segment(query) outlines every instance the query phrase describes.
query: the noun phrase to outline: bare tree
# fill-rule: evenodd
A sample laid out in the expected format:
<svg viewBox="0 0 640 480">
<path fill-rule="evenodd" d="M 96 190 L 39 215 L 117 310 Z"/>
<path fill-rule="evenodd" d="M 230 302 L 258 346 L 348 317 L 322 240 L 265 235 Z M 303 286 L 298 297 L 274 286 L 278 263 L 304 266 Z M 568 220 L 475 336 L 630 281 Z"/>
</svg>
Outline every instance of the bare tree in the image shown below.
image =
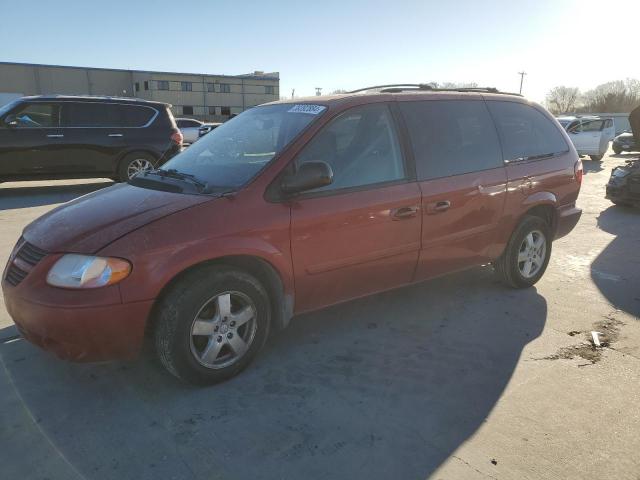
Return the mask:
<svg viewBox="0 0 640 480">
<path fill-rule="evenodd" d="M 620 80 L 609 82 L 602 84 L 591 90 L 584 93 L 581 111 L 588 112 L 629 112 L 640 103 L 640 82 L 636 79 L 628 79 L 624 81 Z"/>
<path fill-rule="evenodd" d="M 575 87 L 558 86 L 554 88 L 547 94 L 546 99 L 547 106 L 553 114 L 560 114 L 575 111 L 580 97 L 579 89 Z"/>
<path fill-rule="evenodd" d="M 348 91 L 344 89 L 336 89 L 331 92 L 331 94 L 341 94 L 348 93 Z"/>
</svg>

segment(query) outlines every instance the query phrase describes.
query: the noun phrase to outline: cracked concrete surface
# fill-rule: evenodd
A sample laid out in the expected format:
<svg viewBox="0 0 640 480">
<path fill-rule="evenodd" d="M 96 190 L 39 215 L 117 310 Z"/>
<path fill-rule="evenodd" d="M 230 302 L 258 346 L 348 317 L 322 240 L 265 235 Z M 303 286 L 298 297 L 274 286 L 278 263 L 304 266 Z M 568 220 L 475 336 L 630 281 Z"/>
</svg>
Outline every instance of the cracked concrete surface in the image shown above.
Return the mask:
<svg viewBox="0 0 640 480">
<path fill-rule="evenodd" d="M 289 329 L 271 341 L 255 363 L 239 377 L 219 386 L 199 390 L 179 384 L 145 356 L 135 363 L 80 365 L 61 362 L 19 339 L 0 344 L 0 445 L 4 460 L 1 477 L 28 479 L 189 479 L 409 478 L 458 479 L 638 479 L 640 469 L 640 212 L 612 206 L 603 196 L 610 169 L 629 155 L 608 155 L 601 164 L 586 160 L 584 184 L 579 202 L 585 213 L 575 231 L 555 244 L 549 268 L 535 289 L 512 291 L 496 283 L 490 268 L 483 268 L 350 303 L 296 318 Z M 0 261 L 4 262 L 23 225 L 60 202 L 101 186 L 84 181 L 0 185 Z M 573 355 L 558 355 L 588 340 L 591 329 L 604 327 L 603 321 L 615 329 L 595 362 Z M 16 335 L 4 308 L 0 304 L 0 339 Z"/>
</svg>

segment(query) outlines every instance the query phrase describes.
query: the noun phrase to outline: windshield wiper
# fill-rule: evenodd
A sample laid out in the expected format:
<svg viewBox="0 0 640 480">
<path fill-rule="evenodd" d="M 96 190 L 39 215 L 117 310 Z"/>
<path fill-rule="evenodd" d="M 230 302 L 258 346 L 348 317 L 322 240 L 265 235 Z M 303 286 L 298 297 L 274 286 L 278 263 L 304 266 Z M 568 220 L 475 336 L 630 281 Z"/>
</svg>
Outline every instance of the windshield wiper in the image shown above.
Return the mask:
<svg viewBox="0 0 640 480">
<path fill-rule="evenodd" d="M 161 169 L 157 169 L 149 172 L 149 173 L 156 174 L 162 177 L 167 177 L 188 181 L 192 183 L 198 187 L 203 192 L 208 190 L 208 183 L 200 180 L 194 175 L 181 172 L 175 169 L 169 169 L 165 170 Z"/>
</svg>

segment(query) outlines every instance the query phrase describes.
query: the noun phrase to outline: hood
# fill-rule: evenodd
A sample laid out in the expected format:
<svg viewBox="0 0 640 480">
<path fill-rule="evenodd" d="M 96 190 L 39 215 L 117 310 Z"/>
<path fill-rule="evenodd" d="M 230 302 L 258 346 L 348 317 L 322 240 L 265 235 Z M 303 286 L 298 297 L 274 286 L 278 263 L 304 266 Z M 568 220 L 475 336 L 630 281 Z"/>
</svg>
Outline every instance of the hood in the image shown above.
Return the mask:
<svg viewBox="0 0 640 480">
<path fill-rule="evenodd" d="M 94 253 L 120 237 L 151 222 L 186 208 L 211 200 L 210 196 L 179 194 L 142 188 L 126 184 L 119 184 L 85 195 L 52 210 L 27 226 L 23 233 L 25 239 L 36 246 L 49 252 L 65 252 Z"/>
<path fill-rule="evenodd" d="M 629 120 L 634 138 L 640 139 L 640 105 L 633 110 L 631 112 L 629 116 Z"/>
</svg>

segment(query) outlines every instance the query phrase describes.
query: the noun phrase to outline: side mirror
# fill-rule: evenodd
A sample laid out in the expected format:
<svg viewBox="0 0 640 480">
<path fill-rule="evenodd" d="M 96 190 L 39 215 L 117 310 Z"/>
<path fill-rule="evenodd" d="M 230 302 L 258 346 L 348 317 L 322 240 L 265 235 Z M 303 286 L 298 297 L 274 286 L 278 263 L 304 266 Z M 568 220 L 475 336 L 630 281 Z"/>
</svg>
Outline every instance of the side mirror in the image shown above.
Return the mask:
<svg viewBox="0 0 640 480">
<path fill-rule="evenodd" d="M 4 120 L 4 124 L 9 127 L 14 128 L 18 126 L 18 121 L 16 116 L 14 115 L 7 115 Z"/>
<path fill-rule="evenodd" d="M 333 180 L 333 173 L 331 167 L 325 162 L 318 161 L 316 162 L 308 162 L 302 163 L 296 173 L 286 176 L 282 181 L 280 186 L 282 191 L 286 194 L 294 194 L 325 186 L 331 184 Z"/>
</svg>

